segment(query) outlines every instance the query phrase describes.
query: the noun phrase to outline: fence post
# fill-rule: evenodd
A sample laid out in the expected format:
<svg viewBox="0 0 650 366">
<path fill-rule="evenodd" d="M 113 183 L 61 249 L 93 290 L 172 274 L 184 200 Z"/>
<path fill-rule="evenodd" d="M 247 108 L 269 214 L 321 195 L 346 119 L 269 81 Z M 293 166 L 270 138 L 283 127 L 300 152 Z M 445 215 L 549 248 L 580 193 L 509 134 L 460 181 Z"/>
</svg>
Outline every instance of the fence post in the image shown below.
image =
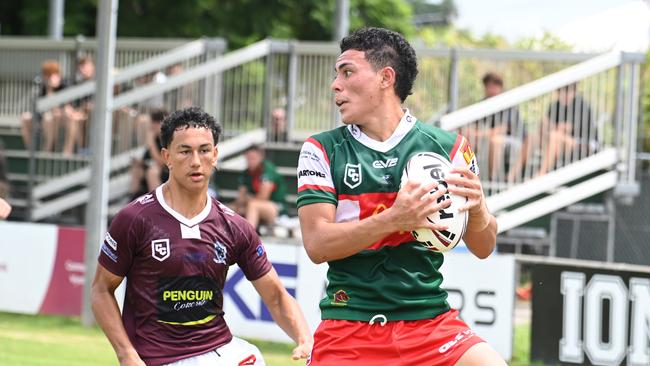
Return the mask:
<svg viewBox="0 0 650 366">
<path fill-rule="evenodd" d="M 41 122 L 40 115 L 37 110 L 37 102 L 39 97 L 37 96 L 31 99 L 31 106 L 32 116 L 30 134 L 30 140 L 28 170 L 28 181 L 27 185 L 28 191 L 27 214 L 26 216 L 28 221 L 32 221 L 34 216 L 33 215 L 36 204 L 34 194 L 34 190 L 36 174 L 36 148 L 38 133 L 41 128 Z M 40 90 L 41 82 L 35 83 Z"/>
<path fill-rule="evenodd" d="M 287 104 L 286 119 L 287 117 L 287 129 L 289 133 L 289 140 L 293 140 L 294 127 L 295 121 L 295 102 L 297 85 L 298 71 L 299 66 L 298 63 L 298 58 L 296 50 L 296 42 L 293 41 L 289 43 L 289 70 L 288 81 Z"/>
<path fill-rule="evenodd" d="M 221 80 L 222 73 L 218 73 L 207 77 L 202 85 L 201 89 L 203 93 L 203 107 L 206 112 L 214 116 L 217 120 L 221 120 L 220 112 Z M 222 40 L 213 38 L 204 38 L 203 40 L 205 49 L 201 59 L 203 63 L 213 59 L 224 53 L 225 45 Z"/>
<path fill-rule="evenodd" d="M 458 108 L 458 95 L 459 91 L 458 84 L 458 50 L 453 47 L 450 51 L 450 65 L 448 85 L 448 113 L 454 111 Z"/>
<path fill-rule="evenodd" d="M 264 90 L 264 94 L 262 112 L 262 119 L 263 127 L 266 131 L 267 141 L 274 140 L 277 138 L 273 133 L 271 128 L 270 117 L 272 106 L 273 83 L 275 78 L 275 56 L 274 41 L 270 41 L 269 50 L 266 61 L 266 68 Z"/>
<path fill-rule="evenodd" d="M 619 178 L 614 190 L 614 194 L 619 202 L 629 205 L 633 203 L 633 198 L 640 193 L 640 188 L 638 183 L 635 179 L 636 165 L 636 157 L 637 131 L 639 120 L 639 79 L 638 65 L 637 61 L 626 59 L 624 52 L 621 56 L 621 65 L 618 67 L 616 91 L 617 95 L 616 110 L 616 139 L 615 143 L 618 150 L 619 158 L 622 163 L 618 166 Z M 626 73 L 626 67 L 629 68 Z"/>
<path fill-rule="evenodd" d="M 80 34 L 75 37 L 74 42 L 74 54 L 73 59 L 70 66 L 71 77 L 70 78 L 74 82 L 78 81 L 76 79 L 77 65 L 79 61 L 83 55 L 82 50 L 82 46 L 85 41 L 85 37 Z"/>
</svg>

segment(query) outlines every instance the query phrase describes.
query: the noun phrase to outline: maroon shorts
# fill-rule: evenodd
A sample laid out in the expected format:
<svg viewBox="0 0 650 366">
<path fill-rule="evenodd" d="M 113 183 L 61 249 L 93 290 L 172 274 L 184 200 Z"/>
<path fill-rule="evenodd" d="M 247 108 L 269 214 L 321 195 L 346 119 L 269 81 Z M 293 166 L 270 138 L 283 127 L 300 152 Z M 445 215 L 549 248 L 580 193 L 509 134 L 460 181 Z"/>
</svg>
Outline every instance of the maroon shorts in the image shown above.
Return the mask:
<svg viewBox="0 0 650 366">
<path fill-rule="evenodd" d="M 379 321 L 372 324 L 367 322 L 340 320 L 323 320 L 315 332 L 313 352 L 306 365 L 313 366 L 381 365 L 402 366 L 430 365 L 445 366 L 453 366 L 467 350 L 474 345 L 484 341 L 459 318 L 457 310 L 451 310 L 432 319 L 409 321 L 396 321 L 386 322 L 383 326 Z"/>
</svg>

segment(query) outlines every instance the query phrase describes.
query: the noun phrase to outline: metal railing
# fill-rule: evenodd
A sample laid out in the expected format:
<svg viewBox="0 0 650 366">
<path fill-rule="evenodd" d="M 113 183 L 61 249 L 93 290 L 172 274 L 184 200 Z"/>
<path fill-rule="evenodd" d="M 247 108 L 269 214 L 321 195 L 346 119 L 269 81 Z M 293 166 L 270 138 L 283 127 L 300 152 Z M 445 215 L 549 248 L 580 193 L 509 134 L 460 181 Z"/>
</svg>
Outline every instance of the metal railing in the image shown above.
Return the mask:
<svg viewBox="0 0 650 366">
<path fill-rule="evenodd" d="M 640 66 L 644 61 L 644 55 L 613 52 L 596 57 L 444 116 L 441 119 L 441 128 L 458 131 L 468 138 L 479 158 L 479 166 L 490 209 L 497 212 L 537 197 L 534 204 L 512 210 L 500 216 L 500 232 L 615 186 L 621 194 L 635 194 L 636 133 L 639 117 Z M 587 180 L 565 189 L 559 187 L 582 180 Z M 555 193 L 542 199 L 537 196 Z"/>
<path fill-rule="evenodd" d="M 485 50 L 442 50 L 418 49 L 420 75 L 405 105 L 422 120 L 441 122 L 447 128 L 463 128 L 481 157 L 482 176 L 490 195 L 494 197 L 544 172 L 540 168 L 546 165 L 550 176 L 592 155 L 603 153 L 597 161 L 606 168 L 616 163 L 619 156 L 608 149 L 615 145 L 613 138 L 623 136 L 610 121 L 620 113 L 628 118 L 638 114 L 628 100 L 614 103 L 624 90 L 638 95 L 638 86 L 631 86 L 618 74 L 628 72 L 625 66 L 586 73 L 574 71 L 547 75 L 589 58 L 591 54 L 512 52 Z M 340 124 L 330 89 L 335 58 L 338 53 L 337 44 L 266 40 L 219 57 L 213 46 L 210 56 L 195 42 L 122 70 L 115 78 L 117 87 L 113 105 L 114 125 L 113 156 L 126 156 L 142 145 L 148 126 L 147 113 L 156 105 L 172 110 L 189 105 L 198 105 L 216 117 L 224 126 L 224 143 L 220 145 L 221 157 L 236 153 L 251 143 L 264 141 L 264 131 L 271 132 L 270 111 L 278 107 L 286 109 L 289 140 L 300 141 L 310 135 Z M 590 103 L 590 118 L 577 119 L 573 126 L 582 132 L 576 137 L 597 143 L 564 150 L 548 162 L 542 163 L 549 139 L 538 132 L 547 105 L 555 96 L 555 91 L 575 82 L 577 91 Z M 43 183 L 35 190 L 33 219 L 39 219 L 38 206 L 44 204 L 42 193 L 63 192 L 79 182 L 65 177 L 86 165 L 84 150 L 78 150 L 72 158 L 61 159 L 72 165 L 60 168 L 64 164 L 40 162 L 32 173 L 41 177 L 64 175 L 56 183 L 56 190 L 45 188 L 50 182 Z M 495 71 L 506 76 L 506 86 L 525 85 L 513 91 L 439 118 L 444 112 L 480 99 L 482 89 L 480 79 L 486 71 Z M 80 101 L 92 94 L 94 87 L 90 81 L 37 101 L 36 108 L 41 112 L 58 105 Z M 504 142 L 501 161 L 491 154 L 488 125 L 510 128 L 511 146 Z M 65 200 L 57 200 L 57 206 L 41 211 L 50 213 L 69 208 Z M 542 179 L 537 191 L 557 187 Z M 180 63 L 184 66 L 178 73 L 168 73 L 168 67 Z M 577 170 L 587 174 L 595 168 L 586 159 L 588 168 Z M 150 78 L 153 73 L 166 73 L 163 78 Z M 549 119 L 554 119 L 558 111 L 548 114 Z M 629 72 L 638 74 L 638 65 Z M 515 106 L 517 111 L 503 112 Z M 522 164 L 515 161 L 523 155 Z"/>
<path fill-rule="evenodd" d="M 43 218 L 45 214 L 54 211 L 50 206 L 55 203 L 60 207 L 69 208 L 76 200 L 58 200 L 45 207 L 45 198 L 68 190 L 82 182 L 68 177 L 75 175 L 88 164 L 92 146 L 88 146 L 91 124 L 90 118 L 95 85 L 93 80 L 64 89 L 65 90 L 35 100 L 33 113 L 35 117 L 47 114 L 54 109 L 64 110 L 73 108 L 79 111 L 85 108 L 82 119 L 74 120 L 63 118 L 67 125 L 71 123 L 78 123 L 81 130 L 75 135 L 74 152 L 62 151 L 61 144 L 67 140 L 58 135 L 53 151 L 39 151 L 36 137 L 39 129 L 33 128 L 32 146 L 37 147 L 30 150 L 29 182 L 33 185 L 38 176 L 41 183 L 29 189 L 31 193 L 30 203 L 33 219 Z M 184 70 L 213 59 L 223 53 L 226 44 L 220 40 L 203 39 L 188 43 L 120 70 L 115 77 L 115 89 L 116 101 L 123 94 L 151 86 L 162 85 L 174 78 Z M 113 111 L 113 121 L 112 152 L 113 156 L 134 156 L 133 152 L 144 145 L 150 125 L 149 114 L 153 109 L 160 109 L 174 110 L 186 105 L 197 104 L 210 93 L 206 93 L 205 82 L 199 82 L 170 92 L 136 100 L 129 105 L 118 105 Z M 114 170 L 124 169 L 130 163 L 130 159 L 118 159 L 118 163 L 113 166 Z M 68 129 L 63 129 L 63 133 L 69 133 Z M 53 191 L 50 187 L 57 187 Z"/>
<path fill-rule="evenodd" d="M 64 78 L 70 80 L 74 79 L 77 60 L 82 56 L 94 56 L 97 43 L 95 39 L 80 37 L 63 39 L 58 41 L 40 37 L 15 37 L 1 36 L 0 41 L 0 118 L 4 124 L 17 124 L 19 116 L 22 112 L 31 110 L 31 101 L 38 93 L 38 74 L 43 60 L 56 60 L 59 64 Z M 187 43 L 190 40 L 172 39 L 157 40 L 143 39 L 126 39 L 122 38 L 117 41 L 116 47 L 115 68 L 124 68 L 175 48 Z"/>
<path fill-rule="evenodd" d="M 407 98 L 405 104 L 415 116 L 426 121 L 433 121 L 446 112 L 475 103 L 483 98 L 482 76 L 489 71 L 496 72 L 504 76 L 506 87 L 519 86 L 594 56 L 594 54 L 582 53 L 542 52 L 485 50 L 430 49 L 416 49 L 419 72 L 411 95 Z M 340 123 L 338 113 L 334 106 L 330 87 L 333 76 L 333 66 L 340 49 L 333 43 L 311 42 L 298 42 L 290 44 L 288 51 L 289 60 L 287 103 L 290 131 L 290 139 L 299 141 L 316 132 L 333 128 Z"/>
</svg>

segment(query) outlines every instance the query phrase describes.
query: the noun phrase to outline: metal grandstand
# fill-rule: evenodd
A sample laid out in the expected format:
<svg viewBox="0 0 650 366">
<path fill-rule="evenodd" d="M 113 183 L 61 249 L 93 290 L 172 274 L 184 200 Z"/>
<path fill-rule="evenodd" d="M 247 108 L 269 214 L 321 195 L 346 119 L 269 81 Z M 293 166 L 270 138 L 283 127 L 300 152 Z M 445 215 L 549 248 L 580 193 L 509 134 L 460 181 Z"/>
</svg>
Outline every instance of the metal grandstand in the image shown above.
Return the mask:
<svg viewBox="0 0 650 366">
<path fill-rule="evenodd" d="M 422 49 L 418 51 L 420 75 L 406 105 L 418 118 L 467 135 L 480 157 L 482 177 L 490 209 L 497 214 L 501 233 L 598 193 L 613 190 L 619 196 L 633 197 L 638 190 L 635 167 L 637 129 L 639 117 L 640 69 L 644 55 L 616 52 L 599 55 L 548 52 L 544 53 L 484 50 Z M 340 124 L 329 90 L 333 61 L 338 52 L 336 44 L 267 40 L 227 53 L 200 39 L 119 70 L 115 77 L 117 84 L 113 113 L 115 130 L 111 166 L 111 197 L 124 197 L 128 183 L 127 168 L 131 158 L 141 152 L 142 141 L 138 137 L 137 115 L 148 111 L 153 100 L 158 99 L 169 109 L 198 104 L 217 117 L 224 124 L 225 140 L 220 145 L 220 159 L 227 160 L 251 144 L 265 142 L 270 112 L 275 107 L 286 108 L 289 127 L 289 142 L 283 144 L 289 151 L 308 135 Z M 88 197 L 87 183 L 89 176 L 87 151 L 81 150 L 72 157 L 38 151 L 17 153 L 31 156 L 29 179 L 32 184 L 26 203 L 31 221 L 43 220 L 84 204 Z M 567 87 L 588 102 L 589 114 L 573 109 L 573 129 L 583 132 L 575 138 L 585 143 L 566 146 L 548 162 L 549 141 L 544 122 L 555 114 L 549 108 Z M 95 86 L 89 82 L 36 101 L 36 112 L 43 112 L 55 106 L 74 102 L 92 94 Z M 509 91 L 481 102 L 480 77 L 488 70 L 504 74 Z M 177 64 L 183 65 L 182 71 L 157 80 L 143 78 Z M 507 137 L 501 145 L 492 143 L 490 129 L 507 125 Z M 231 161 L 224 170 L 243 169 Z"/>
</svg>

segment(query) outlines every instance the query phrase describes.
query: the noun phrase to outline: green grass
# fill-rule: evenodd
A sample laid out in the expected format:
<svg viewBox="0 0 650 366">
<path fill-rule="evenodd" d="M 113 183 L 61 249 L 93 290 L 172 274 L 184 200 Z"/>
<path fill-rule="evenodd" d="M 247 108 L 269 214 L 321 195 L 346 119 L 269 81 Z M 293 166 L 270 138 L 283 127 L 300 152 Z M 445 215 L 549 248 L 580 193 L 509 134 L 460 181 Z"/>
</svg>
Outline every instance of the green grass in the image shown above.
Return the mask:
<svg viewBox="0 0 650 366">
<path fill-rule="evenodd" d="M 36 316 L 0 313 L 0 365 L 7 366 L 64 366 L 117 365 L 117 360 L 110 345 L 98 327 L 84 328 L 80 323 L 79 319 L 57 316 Z M 272 366 L 304 365 L 304 361 L 291 361 L 290 357 L 293 346 L 287 344 L 249 340 L 258 346 L 263 354 L 267 365 Z M 509 364 L 515 366 L 529 365 L 530 325 L 521 325 L 515 329 L 515 343 L 513 353 L 513 359 Z"/>
</svg>

